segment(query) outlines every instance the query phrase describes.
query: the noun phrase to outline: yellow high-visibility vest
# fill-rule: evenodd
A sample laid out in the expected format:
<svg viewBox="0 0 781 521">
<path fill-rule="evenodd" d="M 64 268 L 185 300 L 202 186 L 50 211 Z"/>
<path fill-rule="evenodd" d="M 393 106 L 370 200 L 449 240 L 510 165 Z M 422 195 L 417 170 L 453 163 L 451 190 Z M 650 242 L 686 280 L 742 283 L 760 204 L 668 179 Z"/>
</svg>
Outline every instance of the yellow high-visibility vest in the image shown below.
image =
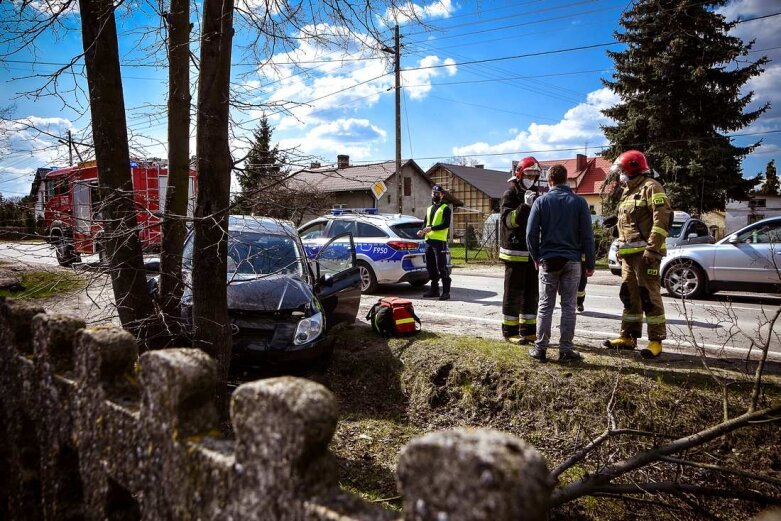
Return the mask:
<svg viewBox="0 0 781 521">
<path fill-rule="evenodd" d="M 446 205 L 444 204 L 440 204 L 435 213 L 432 220 L 431 214 L 433 205 L 427 208 L 426 225 L 431 227 L 439 225 L 443 223 L 443 216 Z M 430 239 L 434 240 L 447 241 L 449 228 L 445 228 L 440 230 L 432 230 L 425 235 L 425 239 Z"/>
</svg>

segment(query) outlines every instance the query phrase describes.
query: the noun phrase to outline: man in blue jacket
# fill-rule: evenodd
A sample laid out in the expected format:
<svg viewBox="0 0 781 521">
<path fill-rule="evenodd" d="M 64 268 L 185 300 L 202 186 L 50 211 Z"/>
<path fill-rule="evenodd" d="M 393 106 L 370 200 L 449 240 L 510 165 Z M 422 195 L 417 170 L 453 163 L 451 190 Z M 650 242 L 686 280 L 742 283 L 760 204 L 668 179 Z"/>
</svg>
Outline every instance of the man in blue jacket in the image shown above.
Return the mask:
<svg viewBox="0 0 781 521">
<path fill-rule="evenodd" d="M 576 319 L 576 300 L 581 271 L 581 256 L 585 255 L 586 276 L 592 276 L 595 266 L 595 251 L 590 212 L 586 200 L 573 193 L 567 182 L 567 170 L 561 164 L 551 167 L 548 173 L 549 192 L 533 202 L 526 230 L 526 239 L 530 254 L 540 271 L 539 288 L 540 297 L 537 318 L 537 336 L 534 347 L 529 351 L 530 357 L 542 362 L 546 361 L 546 353 L 550 340 L 552 316 L 557 292 L 560 296 L 561 314 L 560 327 L 559 362 L 582 361 L 582 355 L 574 350 L 573 341 Z"/>
</svg>

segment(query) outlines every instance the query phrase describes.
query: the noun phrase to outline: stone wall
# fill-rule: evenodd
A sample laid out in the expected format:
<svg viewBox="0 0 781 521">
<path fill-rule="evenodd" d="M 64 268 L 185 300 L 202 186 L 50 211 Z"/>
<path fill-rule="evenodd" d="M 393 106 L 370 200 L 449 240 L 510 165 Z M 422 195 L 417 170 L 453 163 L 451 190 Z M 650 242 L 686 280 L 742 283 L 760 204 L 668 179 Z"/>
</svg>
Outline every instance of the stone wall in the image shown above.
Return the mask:
<svg viewBox="0 0 781 521">
<path fill-rule="evenodd" d="M 77 318 L 44 313 L 42 309 L 11 301 L 0 302 L 0 407 L 0 518 L 14 520 L 59 519 L 174 520 L 392 520 L 546 520 L 551 481 L 544 461 L 536 450 L 514 437 L 494 431 L 462 430 L 432 433 L 412 441 L 401 454 L 397 473 L 404 513 L 389 512 L 339 490 L 336 479 L 336 464 L 328 448 L 337 424 L 337 401 L 325 387 L 305 379 L 285 377 L 252 382 L 238 387 L 232 396 L 230 414 L 235 437 L 221 437 L 214 397 L 216 374 L 214 362 L 203 352 L 192 349 L 168 349 L 145 353 L 139 358 L 133 336 L 118 328 L 88 328 Z"/>
</svg>

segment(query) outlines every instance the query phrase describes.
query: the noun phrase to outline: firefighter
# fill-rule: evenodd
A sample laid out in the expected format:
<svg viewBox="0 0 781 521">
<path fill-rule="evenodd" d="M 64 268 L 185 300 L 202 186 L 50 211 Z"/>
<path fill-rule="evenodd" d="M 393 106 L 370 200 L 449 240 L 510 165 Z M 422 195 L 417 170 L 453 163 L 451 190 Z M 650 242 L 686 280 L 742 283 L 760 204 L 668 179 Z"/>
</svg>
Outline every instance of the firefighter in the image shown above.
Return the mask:
<svg viewBox="0 0 781 521">
<path fill-rule="evenodd" d="M 501 206 L 499 258 L 505 262 L 502 332 L 505 339 L 511 343 L 520 344 L 533 343 L 536 339 L 536 323 L 539 289 L 538 272 L 529 254 L 526 242 L 526 227 L 532 204 L 538 196 L 537 182 L 541 173 L 541 168 L 535 157 L 525 157 L 519 163 L 512 177 L 508 181 L 512 186 L 503 194 Z"/>
<path fill-rule="evenodd" d="M 430 288 L 423 294 L 423 298 L 439 298 L 439 300 L 450 300 L 451 279 L 447 263 L 447 245 L 451 215 L 451 211 L 448 205 L 443 202 L 444 190 L 440 185 L 434 184 L 431 191 L 432 205 L 426 210 L 425 228 L 417 232 L 418 237 L 424 237 L 427 245 L 426 252 L 426 263 L 431 283 Z M 440 296 L 439 283 L 440 277 L 442 281 L 442 293 Z"/>
<path fill-rule="evenodd" d="M 647 324 L 648 345 L 639 353 L 645 358 L 656 358 L 662 353 L 662 342 L 666 337 L 665 313 L 660 293 L 660 261 L 666 253 L 665 240 L 668 234 L 672 211 L 667 197 L 660 183 L 653 179 L 645 154 L 635 150 L 623 152 L 614 162 L 610 172 L 620 174 L 620 182 L 623 186 L 618 211 L 618 254 L 622 264 L 622 281 L 620 291 L 620 298 L 624 306 L 620 336 L 604 342 L 604 347 L 622 349 L 634 349 L 642 332 L 643 313 Z"/>
</svg>

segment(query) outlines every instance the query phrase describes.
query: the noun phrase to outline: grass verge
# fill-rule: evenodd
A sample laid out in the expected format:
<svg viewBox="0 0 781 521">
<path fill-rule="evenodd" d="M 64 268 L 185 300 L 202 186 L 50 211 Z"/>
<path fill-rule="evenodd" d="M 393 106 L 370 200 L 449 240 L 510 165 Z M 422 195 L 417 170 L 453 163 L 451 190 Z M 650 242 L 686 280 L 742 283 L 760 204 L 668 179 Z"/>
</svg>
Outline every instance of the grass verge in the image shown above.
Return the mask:
<svg viewBox="0 0 781 521">
<path fill-rule="evenodd" d="M 341 419 L 332 447 L 340 466 L 340 478 L 343 488 L 397 509 L 401 502 L 395 486 L 395 467 L 400 449 L 412 438 L 428 431 L 462 426 L 492 428 L 509 432 L 538 447 L 551 469 L 606 428 L 606 408 L 613 396 L 613 414 L 619 427 L 657 432 L 657 437 L 623 438 L 599 451 L 561 477 L 563 482 L 574 479 L 593 468 L 670 439 L 687 435 L 720 421 L 723 413 L 722 389 L 694 357 L 645 362 L 633 353 L 614 353 L 583 348 L 587 361 L 572 366 L 533 363 L 522 349 L 500 341 L 424 333 L 408 339 L 381 339 L 362 327 L 352 327 L 336 332 L 336 351 L 326 379 L 341 405 Z M 722 466 L 778 474 L 781 470 L 781 429 L 770 423 L 747 429 L 685 455 L 693 460 L 702 457 Z M 585 498 L 565 506 L 553 517 L 596 519 L 672 519 L 668 515 L 687 516 L 648 507 L 648 515 L 637 516 L 636 505 L 618 500 Z M 729 384 L 727 408 L 731 417 L 746 411 L 749 379 L 726 366 L 714 371 Z M 713 500 L 709 507 L 732 513 L 735 520 L 757 513 L 734 501 Z M 781 400 L 781 380 L 771 375 L 763 396 L 766 403 Z M 688 474 L 685 479 L 701 479 L 711 486 L 724 485 L 725 476 L 714 471 Z M 668 469 L 648 469 L 644 479 L 667 479 Z"/>
<path fill-rule="evenodd" d="M 71 271 L 59 270 L 49 271 L 25 271 L 18 275 L 22 289 L 18 291 L 11 291 L 7 289 L 0 289 L 0 297 L 10 297 L 19 300 L 35 300 L 46 299 L 63 294 L 72 293 L 82 289 L 87 285 L 84 277 Z"/>
</svg>

